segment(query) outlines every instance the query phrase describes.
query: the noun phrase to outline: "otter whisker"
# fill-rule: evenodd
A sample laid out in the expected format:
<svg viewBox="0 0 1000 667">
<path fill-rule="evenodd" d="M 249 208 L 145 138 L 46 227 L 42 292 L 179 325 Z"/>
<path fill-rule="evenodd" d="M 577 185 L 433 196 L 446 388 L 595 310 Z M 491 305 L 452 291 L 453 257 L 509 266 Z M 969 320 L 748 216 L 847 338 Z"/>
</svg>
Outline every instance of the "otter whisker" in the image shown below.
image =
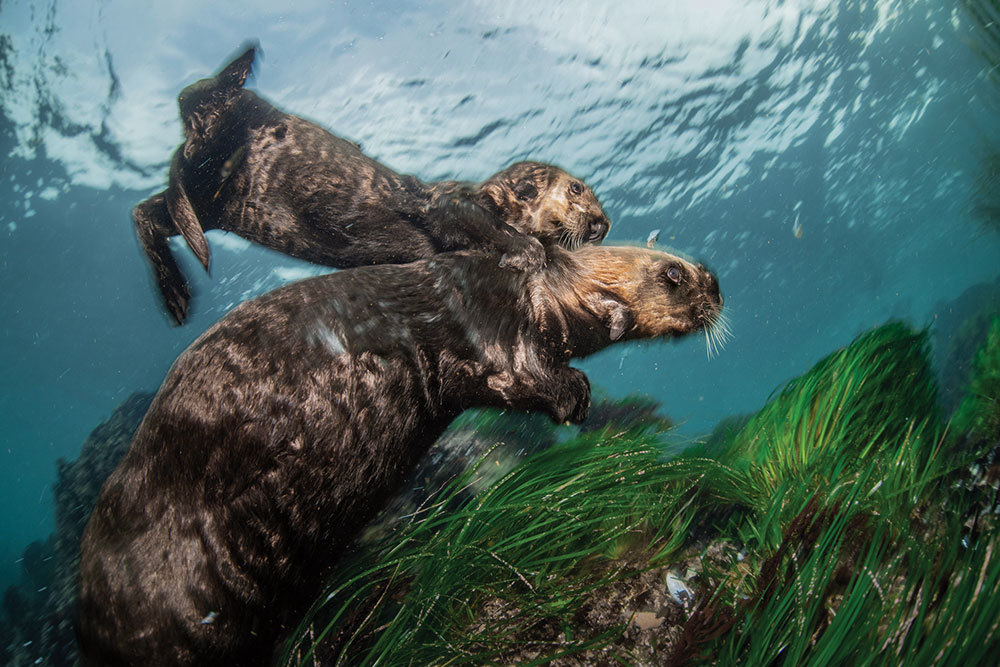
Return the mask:
<svg viewBox="0 0 1000 667">
<path fill-rule="evenodd" d="M 704 329 L 706 341 L 706 352 L 709 359 L 719 355 L 724 347 L 732 337 L 732 333 L 728 317 L 724 311 L 720 311 L 715 316 L 713 320 Z"/>
<path fill-rule="evenodd" d="M 718 354 L 717 342 L 715 336 L 714 329 L 711 325 L 704 328 L 704 332 L 706 344 L 706 358 L 710 360 Z"/>
<path fill-rule="evenodd" d="M 569 230 L 564 230 L 561 235 L 560 240 L 560 245 L 572 251 L 576 250 L 584 245 L 584 240 L 582 236 Z"/>
<path fill-rule="evenodd" d="M 722 342 L 726 343 L 733 338 L 733 334 L 728 316 L 724 312 L 720 322 L 720 326 L 719 328 Z"/>
<path fill-rule="evenodd" d="M 717 323 L 720 331 L 722 343 L 725 343 L 732 339 L 733 335 L 727 311 L 721 311 Z"/>
<path fill-rule="evenodd" d="M 723 343 L 719 334 L 719 330 L 713 327 L 710 331 L 710 336 L 712 340 L 713 346 L 713 355 L 717 357 L 721 352 L 723 345 Z"/>
</svg>

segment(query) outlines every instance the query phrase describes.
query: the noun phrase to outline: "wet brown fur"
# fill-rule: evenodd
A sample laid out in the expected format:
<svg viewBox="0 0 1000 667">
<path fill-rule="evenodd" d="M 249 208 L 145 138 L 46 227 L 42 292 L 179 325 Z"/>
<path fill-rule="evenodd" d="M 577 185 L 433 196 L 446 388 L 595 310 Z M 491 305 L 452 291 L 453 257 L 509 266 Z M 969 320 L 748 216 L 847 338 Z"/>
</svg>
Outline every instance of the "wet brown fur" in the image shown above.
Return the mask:
<svg viewBox="0 0 1000 667">
<path fill-rule="evenodd" d="M 522 270 L 537 269 L 544 259 L 541 243 L 558 243 L 570 248 L 604 239 L 610 224 L 591 188 L 556 166 L 535 162 L 517 162 L 480 184 L 451 181 L 429 183 L 395 172 L 364 154 L 357 145 L 334 135 L 313 122 L 283 112 L 243 86 L 252 69 L 256 48 L 250 47 L 215 76 L 186 87 L 178 99 L 186 139 L 171 160 L 168 189 L 139 204 L 132 213 L 137 235 L 150 263 L 167 309 L 178 325 L 186 318 L 191 291 L 168 246 L 168 238 L 179 233 L 207 271 L 211 252 L 204 232 L 212 228 L 230 231 L 252 241 L 301 259 L 338 268 L 413 261 L 442 252 L 471 248 L 494 252 L 500 262 Z"/>
<path fill-rule="evenodd" d="M 545 267 L 535 273 L 504 269 L 482 251 L 460 251 L 409 264 L 362 267 L 295 283 L 240 305 L 195 341 L 174 363 L 122 462 L 106 483 L 81 541 L 80 648 L 91 665 L 247 665 L 268 663 L 274 644 L 312 599 L 345 546 L 396 490 L 416 461 L 463 409 L 483 406 L 543 411 L 559 422 L 584 420 L 590 402 L 588 378 L 568 363 L 621 340 L 684 335 L 713 323 L 722 303 L 715 277 L 701 267 L 656 251 L 586 246 L 573 252 L 550 245 Z"/>
</svg>

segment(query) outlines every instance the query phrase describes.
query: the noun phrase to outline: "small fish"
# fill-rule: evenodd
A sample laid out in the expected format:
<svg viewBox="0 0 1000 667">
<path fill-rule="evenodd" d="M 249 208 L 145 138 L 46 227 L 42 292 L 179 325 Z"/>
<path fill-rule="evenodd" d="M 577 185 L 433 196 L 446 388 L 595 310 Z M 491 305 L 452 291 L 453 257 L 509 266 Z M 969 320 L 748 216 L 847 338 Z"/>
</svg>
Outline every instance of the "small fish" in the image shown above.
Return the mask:
<svg viewBox="0 0 1000 667">
<path fill-rule="evenodd" d="M 801 239 L 803 235 L 803 229 L 800 220 L 800 210 L 803 203 L 800 199 L 796 204 L 793 209 L 795 213 L 795 218 L 792 230 L 793 234 L 796 239 Z"/>
<path fill-rule="evenodd" d="M 218 616 L 218 611 L 211 611 L 199 622 L 202 624 L 213 624 Z"/>
<path fill-rule="evenodd" d="M 660 233 L 661 229 L 655 229 L 650 232 L 647 238 L 646 243 L 646 247 L 651 249 L 655 246 L 658 240 Z"/>
</svg>

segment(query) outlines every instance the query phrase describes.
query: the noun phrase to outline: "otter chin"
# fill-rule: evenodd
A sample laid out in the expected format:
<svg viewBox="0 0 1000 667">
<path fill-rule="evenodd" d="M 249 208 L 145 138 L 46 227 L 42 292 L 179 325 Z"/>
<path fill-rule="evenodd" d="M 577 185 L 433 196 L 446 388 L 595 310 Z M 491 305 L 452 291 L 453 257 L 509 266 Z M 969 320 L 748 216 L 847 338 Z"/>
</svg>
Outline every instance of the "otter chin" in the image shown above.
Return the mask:
<svg viewBox="0 0 1000 667">
<path fill-rule="evenodd" d="M 464 408 L 492 406 L 545 412 L 555 421 L 583 421 L 591 404 L 588 378 L 568 362 L 624 340 L 684 336 L 712 324 L 722 304 L 717 280 L 707 269 L 666 253 L 631 248 L 583 247 L 573 252 L 550 245 L 545 266 L 536 272 L 505 271 L 488 252 L 460 251 L 405 265 L 362 267 L 298 282 L 239 305 L 201 336 L 174 362 L 121 464 L 108 479 L 82 537 L 78 637 L 88 664 L 120 665 L 266 664 L 276 643 L 303 612 L 347 544 L 397 490 L 421 455 Z"/>
<path fill-rule="evenodd" d="M 257 47 L 248 48 L 214 76 L 186 87 L 177 99 L 186 138 L 171 159 L 168 188 L 140 203 L 132 212 L 135 229 L 170 315 L 180 325 L 186 318 L 191 290 L 169 248 L 168 238 L 180 234 L 206 271 L 212 257 L 204 231 L 218 228 L 297 258 L 337 268 L 413 261 L 456 249 L 480 249 L 496 255 L 496 260 L 512 270 L 536 270 L 544 260 L 543 244 L 561 244 L 571 248 L 602 241 L 611 225 L 591 187 L 560 168 L 539 162 L 517 162 L 479 184 L 456 181 L 430 183 L 395 171 L 364 154 L 358 146 L 305 119 L 283 112 L 243 86 L 252 70 Z"/>
</svg>

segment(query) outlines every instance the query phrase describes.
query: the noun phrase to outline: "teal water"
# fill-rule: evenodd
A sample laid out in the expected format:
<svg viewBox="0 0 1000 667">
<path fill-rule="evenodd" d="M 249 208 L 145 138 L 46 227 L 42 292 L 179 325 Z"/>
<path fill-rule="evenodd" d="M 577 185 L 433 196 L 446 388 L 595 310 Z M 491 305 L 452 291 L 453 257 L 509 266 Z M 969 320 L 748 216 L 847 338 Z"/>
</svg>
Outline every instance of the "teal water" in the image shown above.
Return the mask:
<svg viewBox="0 0 1000 667">
<path fill-rule="evenodd" d="M 296 4 L 175 2 L 152 9 L 132 2 L 4 2 L 0 8 L 0 314 L 0 589 L 16 578 L 23 547 L 51 532 L 55 460 L 75 457 L 86 434 L 134 390 L 156 388 L 174 357 L 233 304 L 318 269 L 212 232 L 213 277 L 204 277 L 187 255 L 185 268 L 199 295 L 188 325 L 173 329 L 162 314 L 132 232 L 129 209 L 165 184 L 167 162 L 181 135 L 174 98 L 182 87 L 215 71 L 247 38 L 259 38 L 265 54 L 252 86 L 281 107 L 321 123 L 392 167 L 428 179 L 478 180 L 521 158 L 551 161 L 586 179 L 614 222 L 607 243 L 642 242 L 657 228 L 661 243 L 704 261 L 718 273 L 735 337 L 720 355 L 707 359 L 704 340 L 616 347 L 581 363 L 594 385 L 616 396 L 638 391 L 656 397 L 687 437 L 705 433 L 722 417 L 759 408 L 772 390 L 860 332 L 893 316 L 928 325 L 965 289 L 1000 276 L 1000 235 L 984 229 L 972 213 L 977 178 L 990 148 L 1000 145 L 995 88 L 988 63 L 976 51 L 977 29 L 959 3 L 946 0 L 774 1 L 720 0 L 664 3 L 661 11 L 615 2 L 309 2 Z"/>
</svg>

